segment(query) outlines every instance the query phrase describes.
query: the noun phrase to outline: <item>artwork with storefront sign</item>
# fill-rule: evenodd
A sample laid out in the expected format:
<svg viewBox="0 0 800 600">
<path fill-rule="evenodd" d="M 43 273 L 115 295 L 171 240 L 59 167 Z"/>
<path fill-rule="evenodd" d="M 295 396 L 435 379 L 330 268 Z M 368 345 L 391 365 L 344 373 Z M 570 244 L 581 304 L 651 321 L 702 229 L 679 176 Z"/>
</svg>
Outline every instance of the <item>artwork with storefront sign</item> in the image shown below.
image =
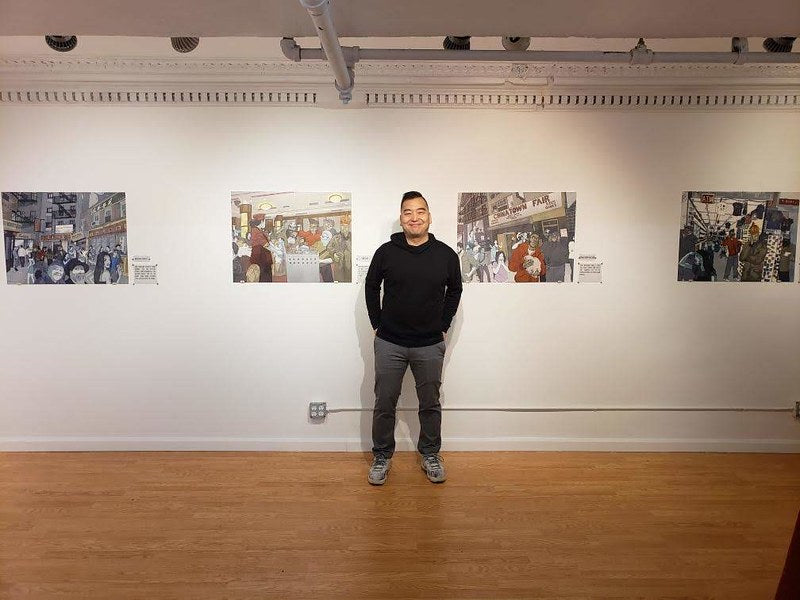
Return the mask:
<svg viewBox="0 0 800 600">
<path fill-rule="evenodd" d="M 313 193 L 309 192 L 231 192 L 232 266 L 233 282 L 238 283 L 273 282 L 304 283 L 323 282 L 352 282 L 351 203 L 351 194 L 340 192 Z"/>
<path fill-rule="evenodd" d="M 2 192 L 2 205 L 7 283 L 20 284 L 128 284 L 126 201 L 124 192 Z"/>
<path fill-rule="evenodd" d="M 457 250 L 460 258 L 463 283 L 477 283 L 571 282 L 574 278 L 574 254 L 576 207 L 576 192 L 471 192 L 459 194 L 457 230 Z"/>
<path fill-rule="evenodd" d="M 683 193 L 681 207 L 681 227 L 678 240 L 677 275 L 679 281 L 776 282 L 791 282 L 796 280 L 795 271 L 798 218 L 800 192 L 719 192 L 691 191 Z"/>
</svg>

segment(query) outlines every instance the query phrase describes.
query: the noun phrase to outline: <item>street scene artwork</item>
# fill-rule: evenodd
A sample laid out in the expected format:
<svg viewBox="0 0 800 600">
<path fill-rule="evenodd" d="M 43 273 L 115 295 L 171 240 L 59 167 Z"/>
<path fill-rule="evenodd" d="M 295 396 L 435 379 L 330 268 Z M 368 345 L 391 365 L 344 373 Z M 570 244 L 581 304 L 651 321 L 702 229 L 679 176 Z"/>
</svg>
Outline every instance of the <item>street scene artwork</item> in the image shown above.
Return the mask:
<svg viewBox="0 0 800 600">
<path fill-rule="evenodd" d="M 502 283 L 572 282 L 574 278 L 574 256 L 576 205 L 576 192 L 472 192 L 458 194 L 457 251 L 460 258 L 463 283 Z"/>
<path fill-rule="evenodd" d="M 765 282 L 796 282 L 795 265 L 800 192 L 724 192 L 690 191 L 682 193 L 681 216 L 681 227 L 678 240 L 677 275 L 679 281 Z"/>
<path fill-rule="evenodd" d="M 350 193 L 338 192 L 313 193 L 307 192 L 231 192 L 232 274 L 234 283 L 280 282 L 297 283 L 343 283 L 352 281 L 351 200 Z"/>
<path fill-rule="evenodd" d="M 125 192 L 2 192 L 2 204 L 5 262 L 8 284 L 128 284 L 126 201 Z"/>
</svg>

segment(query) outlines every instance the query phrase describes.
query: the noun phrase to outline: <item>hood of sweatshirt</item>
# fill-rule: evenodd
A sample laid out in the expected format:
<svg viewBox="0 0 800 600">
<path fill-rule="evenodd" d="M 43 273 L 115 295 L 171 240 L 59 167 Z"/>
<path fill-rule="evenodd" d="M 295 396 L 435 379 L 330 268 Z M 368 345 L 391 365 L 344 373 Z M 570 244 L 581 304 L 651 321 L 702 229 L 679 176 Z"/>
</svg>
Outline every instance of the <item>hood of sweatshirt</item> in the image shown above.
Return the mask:
<svg viewBox="0 0 800 600">
<path fill-rule="evenodd" d="M 418 246 L 415 246 L 408 244 L 404 232 L 399 232 L 391 235 L 390 238 L 393 244 L 413 254 L 418 254 L 423 252 L 430 248 L 435 239 L 433 234 L 429 232 L 429 238 L 425 243 Z"/>
</svg>

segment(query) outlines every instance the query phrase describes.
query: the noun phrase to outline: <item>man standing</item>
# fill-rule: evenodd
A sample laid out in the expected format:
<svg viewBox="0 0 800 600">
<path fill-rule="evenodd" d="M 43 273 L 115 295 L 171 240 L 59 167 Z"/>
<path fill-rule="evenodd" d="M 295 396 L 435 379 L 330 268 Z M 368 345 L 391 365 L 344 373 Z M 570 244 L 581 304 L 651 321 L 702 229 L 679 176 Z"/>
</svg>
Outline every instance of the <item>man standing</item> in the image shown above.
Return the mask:
<svg viewBox="0 0 800 600">
<path fill-rule="evenodd" d="M 740 253 L 740 262 L 742 269 L 741 281 L 746 282 L 755 282 L 762 281 L 762 273 L 764 261 L 767 253 L 767 248 L 766 235 L 757 235 L 752 237 L 743 246 Z"/>
<path fill-rule="evenodd" d="M 459 258 L 452 249 L 429 233 L 431 218 L 427 202 L 419 192 L 411 191 L 404 194 L 401 203 L 400 223 L 404 232 L 395 234 L 375 252 L 365 282 L 366 305 L 375 335 L 375 404 L 372 430 L 374 459 L 367 480 L 374 485 L 382 485 L 386 480 L 395 446 L 394 434 L 397 404 L 403 377 L 409 365 L 414 376 L 419 403 L 420 434 L 417 448 L 422 457 L 421 465 L 429 480 L 436 483 L 445 481 L 446 473 L 439 453 L 441 444 L 441 408 L 439 394 L 445 349 L 444 337 L 456 312 L 462 291 Z M 380 295 L 382 283 L 384 292 L 382 305 Z"/>
<path fill-rule="evenodd" d="M 541 251 L 539 234 L 531 232 L 530 237 L 515 248 L 514 248 L 508 265 L 510 270 L 515 272 L 514 280 L 519 283 L 530 282 L 540 282 L 540 277 L 546 275 L 546 263 Z"/>
<path fill-rule="evenodd" d="M 548 239 L 541 246 L 541 250 L 547 270 L 547 282 L 564 282 L 565 276 L 565 266 L 569 258 L 569 251 L 567 239 L 562 237 L 559 229 L 553 228 L 548 233 Z"/>
<path fill-rule="evenodd" d="M 734 230 L 730 230 L 722 243 L 726 250 L 726 262 L 724 276 L 724 281 L 737 281 L 739 278 L 738 270 L 739 260 L 739 254 L 742 247 L 742 242 L 736 236 Z"/>
</svg>

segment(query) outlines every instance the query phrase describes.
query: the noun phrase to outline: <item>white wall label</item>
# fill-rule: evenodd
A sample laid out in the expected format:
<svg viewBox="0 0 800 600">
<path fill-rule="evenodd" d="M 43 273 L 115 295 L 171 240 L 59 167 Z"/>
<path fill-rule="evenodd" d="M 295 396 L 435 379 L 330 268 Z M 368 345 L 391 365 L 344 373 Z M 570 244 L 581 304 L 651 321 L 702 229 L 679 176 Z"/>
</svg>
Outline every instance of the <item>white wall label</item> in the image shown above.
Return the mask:
<svg viewBox="0 0 800 600">
<path fill-rule="evenodd" d="M 356 281 L 360 283 L 365 280 L 371 262 L 372 256 L 370 255 L 356 255 L 355 258 L 356 272 L 357 276 Z"/>
<path fill-rule="evenodd" d="M 158 284 L 157 277 L 157 264 L 146 263 L 142 262 L 136 262 L 132 261 L 133 277 L 133 284 Z"/>
<path fill-rule="evenodd" d="M 577 283 L 602 283 L 602 262 L 598 261 L 597 255 L 588 255 L 580 254 L 577 260 Z"/>
</svg>

